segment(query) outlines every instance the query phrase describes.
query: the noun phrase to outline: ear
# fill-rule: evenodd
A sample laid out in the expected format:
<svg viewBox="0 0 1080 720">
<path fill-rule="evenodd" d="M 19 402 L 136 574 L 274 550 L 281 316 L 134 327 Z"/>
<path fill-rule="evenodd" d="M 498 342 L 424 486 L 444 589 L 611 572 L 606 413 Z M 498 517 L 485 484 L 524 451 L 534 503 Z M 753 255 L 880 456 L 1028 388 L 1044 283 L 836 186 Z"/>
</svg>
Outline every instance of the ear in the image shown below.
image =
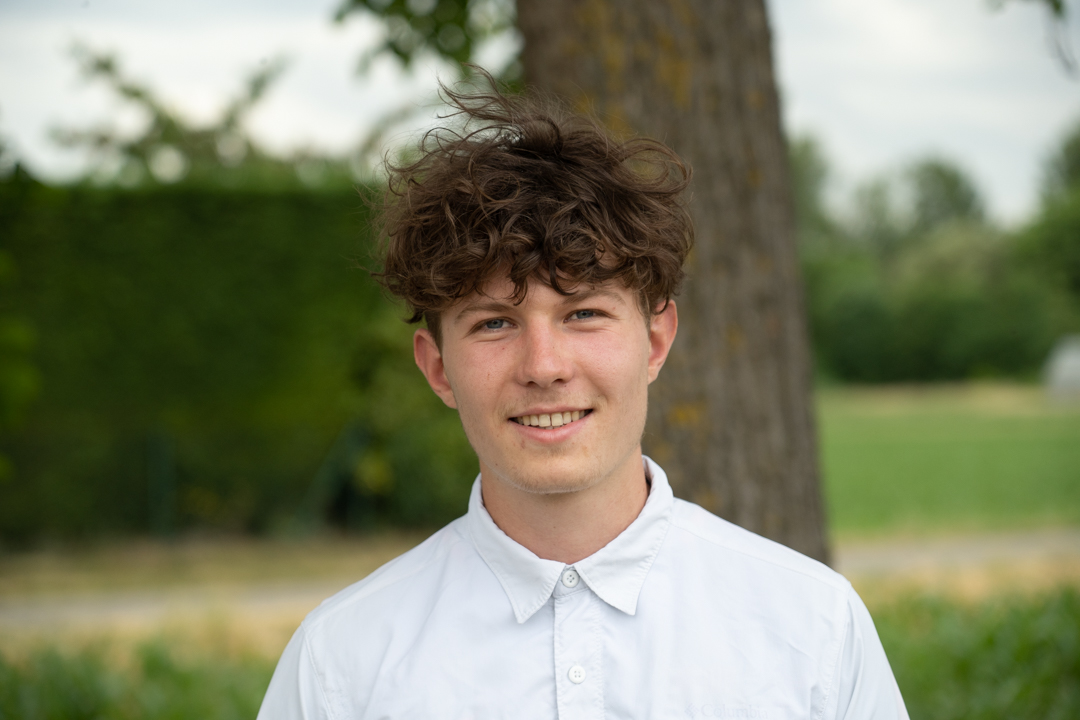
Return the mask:
<svg viewBox="0 0 1080 720">
<path fill-rule="evenodd" d="M 649 328 L 650 350 L 648 369 L 648 379 L 650 384 L 656 379 L 666 359 L 677 332 L 678 321 L 676 304 L 674 300 L 668 300 L 665 305 L 658 306 L 651 319 Z"/>
<path fill-rule="evenodd" d="M 433 391 L 451 408 L 457 409 L 456 401 L 446 374 L 441 352 L 432 335 L 427 329 L 421 328 L 414 333 L 413 341 L 415 362 L 424 375 Z"/>
</svg>

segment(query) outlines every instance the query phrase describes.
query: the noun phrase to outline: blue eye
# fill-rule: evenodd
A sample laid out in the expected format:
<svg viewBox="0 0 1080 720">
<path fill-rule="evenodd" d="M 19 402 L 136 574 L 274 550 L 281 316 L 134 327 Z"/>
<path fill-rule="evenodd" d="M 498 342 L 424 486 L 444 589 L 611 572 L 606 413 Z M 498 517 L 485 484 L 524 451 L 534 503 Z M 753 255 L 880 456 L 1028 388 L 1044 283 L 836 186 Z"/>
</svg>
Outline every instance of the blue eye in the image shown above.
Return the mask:
<svg viewBox="0 0 1080 720">
<path fill-rule="evenodd" d="M 501 319 L 492 319 L 487 321 L 483 324 L 484 329 L 491 330 L 499 330 L 504 328 L 506 321 L 500 318 Z"/>
<path fill-rule="evenodd" d="M 596 316 L 596 311 L 592 310 L 579 310 L 572 314 L 575 319 L 582 320 L 591 318 Z"/>
</svg>

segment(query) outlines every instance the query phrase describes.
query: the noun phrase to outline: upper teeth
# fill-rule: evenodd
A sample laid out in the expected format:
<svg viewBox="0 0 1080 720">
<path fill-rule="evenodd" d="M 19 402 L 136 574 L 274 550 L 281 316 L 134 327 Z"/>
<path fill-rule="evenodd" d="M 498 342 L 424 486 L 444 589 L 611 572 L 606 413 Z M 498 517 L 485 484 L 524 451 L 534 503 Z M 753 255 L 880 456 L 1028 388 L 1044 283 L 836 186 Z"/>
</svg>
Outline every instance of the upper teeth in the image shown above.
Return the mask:
<svg viewBox="0 0 1080 720">
<path fill-rule="evenodd" d="M 534 415 L 526 415 L 514 418 L 512 419 L 520 424 L 529 426 L 546 427 L 558 427 L 578 420 L 586 414 L 586 411 L 574 411 L 568 412 Z"/>
</svg>

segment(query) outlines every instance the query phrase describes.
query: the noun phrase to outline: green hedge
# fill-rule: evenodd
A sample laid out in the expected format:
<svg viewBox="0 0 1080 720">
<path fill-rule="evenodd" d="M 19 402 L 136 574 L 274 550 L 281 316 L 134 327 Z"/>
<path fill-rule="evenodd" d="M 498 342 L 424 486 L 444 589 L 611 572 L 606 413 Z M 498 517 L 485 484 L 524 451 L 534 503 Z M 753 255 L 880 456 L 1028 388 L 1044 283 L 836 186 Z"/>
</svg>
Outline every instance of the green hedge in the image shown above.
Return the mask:
<svg viewBox="0 0 1080 720">
<path fill-rule="evenodd" d="M 15 470 L 0 482 L 0 539 L 19 544 L 50 536 L 153 531 L 166 533 L 189 527 L 259 532 L 332 518 L 347 524 L 380 521 L 433 525 L 461 513 L 475 466 L 455 416 L 432 396 L 411 363 L 410 328 L 400 321 L 404 311 L 386 301 L 361 264 L 367 253 L 367 214 L 357 193 L 226 192 L 179 188 L 128 192 L 9 183 L 0 185 L 0 237 L 17 275 L 4 291 L 0 311 L 32 327 L 37 339 L 31 358 L 40 375 L 40 392 L 20 427 L 0 439 Z M 344 453 L 333 442 L 344 433 L 355 437 Z M 341 514 L 343 506 L 365 511 Z"/>
</svg>

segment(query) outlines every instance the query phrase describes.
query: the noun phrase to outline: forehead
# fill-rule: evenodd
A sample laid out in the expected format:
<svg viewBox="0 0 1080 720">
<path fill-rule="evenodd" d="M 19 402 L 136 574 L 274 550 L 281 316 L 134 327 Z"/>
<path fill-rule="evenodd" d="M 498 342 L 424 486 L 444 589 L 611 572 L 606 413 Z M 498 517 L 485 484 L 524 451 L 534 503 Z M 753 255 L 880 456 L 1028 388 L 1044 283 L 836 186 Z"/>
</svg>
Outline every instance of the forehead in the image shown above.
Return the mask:
<svg viewBox="0 0 1080 720">
<path fill-rule="evenodd" d="M 587 300 L 597 300 L 632 307 L 637 307 L 637 292 L 614 280 L 602 283 L 563 286 L 565 295 L 556 291 L 540 279 L 531 279 L 525 286 L 524 294 L 515 298 L 515 286 L 508 276 L 498 276 L 483 283 L 479 290 L 459 300 L 443 314 L 448 317 L 461 318 L 477 313 L 532 306 L 538 304 L 558 306 L 575 304 Z"/>
</svg>

